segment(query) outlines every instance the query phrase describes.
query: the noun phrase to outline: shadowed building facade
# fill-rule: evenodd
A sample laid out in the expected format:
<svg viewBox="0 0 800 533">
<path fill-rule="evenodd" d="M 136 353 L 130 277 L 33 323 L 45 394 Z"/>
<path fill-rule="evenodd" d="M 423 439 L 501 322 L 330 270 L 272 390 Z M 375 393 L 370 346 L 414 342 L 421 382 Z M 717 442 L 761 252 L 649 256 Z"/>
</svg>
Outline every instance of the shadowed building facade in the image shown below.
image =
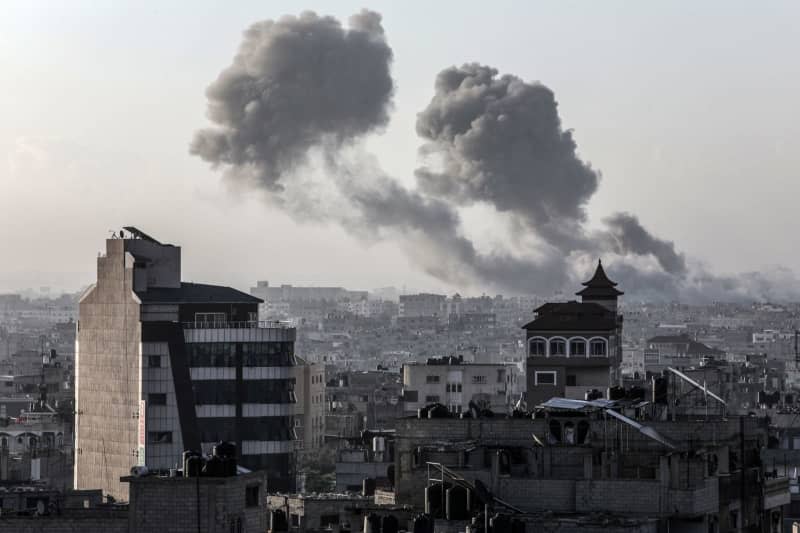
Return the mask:
<svg viewBox="0 0 800 533">
<path fill-rule="evenodd" d="M 270 490 L 293 489 L 293 375 L 295 330 L 281 324 L 258 322 L 259 299 L 228 287 L 180 282 L 180 247 L 161 243 L 134 228 L 128 238 L 107 239 L 105 255 L 98 257 L 98 279 L 80 299 L 76 357 L 76 455 L 74 476 L 76 488 L 100 488 L 118 499 L 127 499 L 128 487 L 119 480 L 136 464 L 152 469 L 163 470 L 179 466 L 184 449 L 208 451 L 216 441 L 236 442 L 239 464 L 247 469 L 267 471 Z"/>
<path fill-rule="evenodd" d="M 581 302 L 547 303 L 534 310 L 534 320 L 525 325 L 527 348 L 527 406 L 532 407 L 553 397 L 584 399 L 592 391 L 598 391 L 604 397 L 608 397 L 608 388 L 620 384 L 620 366 L 622 358 L 622 317 L 617 311 L 618 298 L 623 294 L 605 273 L 600 261 L 592 278 L 583 284 L 584 288 L 575 294 L 581 297 Z"/>
</svg>

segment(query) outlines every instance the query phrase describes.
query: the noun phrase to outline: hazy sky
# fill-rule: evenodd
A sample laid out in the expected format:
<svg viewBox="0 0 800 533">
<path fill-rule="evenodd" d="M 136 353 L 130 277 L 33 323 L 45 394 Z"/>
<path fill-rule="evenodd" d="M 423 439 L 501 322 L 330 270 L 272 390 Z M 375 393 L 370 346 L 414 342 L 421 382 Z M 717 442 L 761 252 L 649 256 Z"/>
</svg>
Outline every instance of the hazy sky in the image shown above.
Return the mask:
<svg viewBox="0 0 800 533">
<path fill-rule="evenodd" d="M 368 143 L 389 173 L 411 185 L 420 141 L 414 130 L 416 115 L 431 100 L 435 75 L 446 67 L 476 60 L 530 81 L 539 80 L 555 91 L 564 127 L 573 129 L 581 157 L 603 173 L 600 188 L 588 207 L 592 221 L 616 211 L 633 211 L 647 228 L 718 273 L 731 273 L 778 264 L 793 268 L 800 255 L 795 245 L 800 154 L 800 61 L 799 3 L 793 2 L 439 2 L 159 2 L 24 2 L 0 2 L 0 290 L 43 285 L 73 290 L 94 280 L 96 257 L 111 229 L 134 224 L 157 238 L 183 246 L 184 278 L 249 287 L 257 278 L 278 282 L 337 284 L 361 288 L 389 285 L 450 289 L 421 273 L 389 242 L 366 247 L 335 227 L 299 225 L 252 195 L 227 190 L 216 173 L 187 150 L 194 131 L 207 125 L 205 89 L 231 61 L 245 28 L 256 21 L 310 9 L 343 20 L 365 6 L 380 12 L 394 56 L 395 104 L 389 129 Z M 466 221 L 478 239 L 493 230 L 468 215 Z"/>
</svg>

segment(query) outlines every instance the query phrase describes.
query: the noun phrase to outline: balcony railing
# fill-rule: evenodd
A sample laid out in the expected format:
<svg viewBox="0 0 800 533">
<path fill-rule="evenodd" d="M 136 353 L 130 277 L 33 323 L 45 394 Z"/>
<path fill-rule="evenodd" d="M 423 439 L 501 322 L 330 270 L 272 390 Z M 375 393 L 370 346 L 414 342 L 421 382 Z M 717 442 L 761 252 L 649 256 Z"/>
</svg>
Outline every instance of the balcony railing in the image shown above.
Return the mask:
<svg viewBox="0 0 800 533">
<path fill-rule="evenodd" d="M 279 321 L 275 320 L 263 321 L 205 321 L 183 322 L 184 329 L 255 329 L 259 328 L 264 329 L 271 328 L 288 329 L 292 328 L 291 323 L 284 321 Z"/>
</svg>

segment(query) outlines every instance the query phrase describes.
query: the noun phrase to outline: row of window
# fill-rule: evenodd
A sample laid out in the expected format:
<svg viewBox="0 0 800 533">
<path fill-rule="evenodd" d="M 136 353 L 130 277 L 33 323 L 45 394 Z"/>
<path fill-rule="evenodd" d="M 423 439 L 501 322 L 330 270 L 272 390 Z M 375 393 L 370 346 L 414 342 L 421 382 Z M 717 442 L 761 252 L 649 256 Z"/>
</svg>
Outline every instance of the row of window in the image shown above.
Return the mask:
<svg viewBox="0 0 800 533">
<path fill-rule="evenodd" d="M 296 439 L 292 421 L 290 417 L 261 417 L 248 419 L 239 424 L 238 431 L 240 440 L 290 441 Z M 198 425 L 200 432 L 201 442 L 237 441 L 237 422 L 235 418 L 206 418 L 198 419 Z"/>
<path fill-rule="evenodd" d="M 289 366 L 293 361 L 294 342 L 236 343 L 191 343 L 186 345 L 189 367 L 237 367 L 237 356 L 241 356 L 241 366 L 248 367 Z"/>
<path fill-rule="evenodd" d="M 487 377 L 484 375 L 477 375 L 471 377 L 471 382 L 474 384 L 487 384 Z M 437 375 L 427 375 L 426 378 L 426 384 L 436 384 L 440 383 L 441 378 Z M 502 382 L 503 380 L 501 373 L 504 373 L 504 371 L 498 371 L 498 382 Z"/>
<path fill-rule="evenodd" d="M 233 380 L 215 380 L 193 381 L 192 386 L 196 405 L 219 404 L 229 404 L 239 400 L 243 403 L 270 403 L 275 404 L 296 402 L 291 380 L 275 380 L 247 380 L 241 382 L 241 390 L 237 392 L 237 382 Z"/>
<path fill-rule="evenodd" d="M 539 337 L 529 339 L 529 355 L 534 356 L 546 356 L 585 357 L 589 356 L 594 357 L 603 356 L 607 356 L 607 340 L 600 338 L 591 339 L 589 342 L 582 338 L 570 339 L 568 343 L 565 338 L 553 338 L 549 340 Z"/>
</svg>

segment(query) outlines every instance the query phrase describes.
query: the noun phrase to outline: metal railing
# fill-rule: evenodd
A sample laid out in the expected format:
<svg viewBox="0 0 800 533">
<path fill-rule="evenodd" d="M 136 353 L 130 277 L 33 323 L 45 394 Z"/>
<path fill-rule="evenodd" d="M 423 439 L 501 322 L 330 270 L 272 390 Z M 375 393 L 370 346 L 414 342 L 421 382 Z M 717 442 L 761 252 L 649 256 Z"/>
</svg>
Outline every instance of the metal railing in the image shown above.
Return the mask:
<svg viewBox="0 0 800 533">
<path fill-rule="evenodd" d="M 255 329 L 259 328 L 264 329 L 270 328 L 289 329 L 293 327 L 289 322 L 273 320 L 243 321 L 218 321 L 203 321 L 183 322 L 183 329 Z"/>
</svg>

